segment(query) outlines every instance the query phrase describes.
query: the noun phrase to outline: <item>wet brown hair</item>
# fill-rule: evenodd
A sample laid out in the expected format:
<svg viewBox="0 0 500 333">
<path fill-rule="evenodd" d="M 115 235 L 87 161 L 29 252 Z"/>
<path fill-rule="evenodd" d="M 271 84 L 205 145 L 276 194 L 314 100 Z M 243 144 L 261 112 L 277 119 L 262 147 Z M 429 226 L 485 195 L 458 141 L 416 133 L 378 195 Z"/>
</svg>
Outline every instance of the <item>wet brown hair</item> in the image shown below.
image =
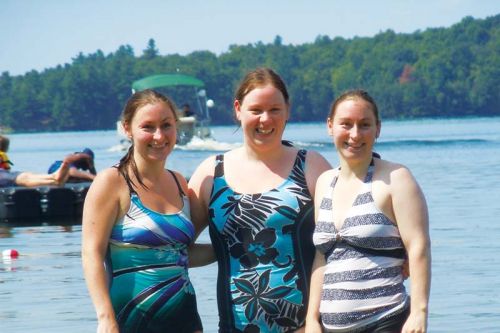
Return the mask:
<svg viewBox="0 0 500 333">
<path fill-rule="evenodd" d="M 352 89 L 354 90 L 349 90 L 343 93 L 338 97 L 336 99 L 333 103 L 330 110 L 329 114 L 328 119 L 333 120 L 334 115 L 338 105 L 344 101 L 349 100 L 362 100 L 366 102 L 371 105 L 371 108 L 374 114 L 377 124 L 379 124 L 380 120 L 378 108 L 374 100 L 365 90 L 359 89 Z"/>
<path fill-rule="evenodd" d="M 289 104 L 289 95 L 285 84 L 282 78 L 275 72 L 269 68 L 262 67 L 248 72 L 240 83 L 236 91 L 234 98 L 239 101 L 240 104 L 242 104 L 245 96 L 253 90 L 257 88 L 262 87 L 267 85 L 271 85 L 280 91 L 282 94 L 286 103 Z"/>
<path fill-rule="evenodd" d="M 134 93 L 128 100 L 121 115 L 121 122 L 123 127 L 130 125 L 138 110 L 147 105 L 152 105 L 162 103 L 166 105 L 170 109 L 174 116 L 176 121 L 178 121 L 178 117 L 175 111 L 176 109 L 175 103 L 167 97 L 156 91 L 149 89 L 148 89 Z M 129 165 L 135 177 L 143 188 L 147 188 L 140 177 L 134 158 L 134 146 L 133 141 L 127 152 L 120 160 L 117 167 L 119 172 L 122 174 L 129 185 L 135 186 L 135 185 L 130 176 L 129 171 Z"/>
</svg>

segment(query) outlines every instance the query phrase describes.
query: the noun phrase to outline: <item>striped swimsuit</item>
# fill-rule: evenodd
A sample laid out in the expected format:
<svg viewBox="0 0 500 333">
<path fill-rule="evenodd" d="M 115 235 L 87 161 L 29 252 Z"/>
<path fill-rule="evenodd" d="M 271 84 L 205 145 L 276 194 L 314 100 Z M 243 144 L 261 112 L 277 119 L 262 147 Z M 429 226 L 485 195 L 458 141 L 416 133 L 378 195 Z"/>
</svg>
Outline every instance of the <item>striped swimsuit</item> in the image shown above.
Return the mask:
<svg viewBox="0 0 500 333">
<path fill-rule="evenodd" d="M 354 332 L 370 328 L 380 320 L 396 315 L 406 310 L 409 305 L 409 298 L 403 285 L 402 266 L 405 260 L 405 250 L 397 226 L 385 215 L 380 211 L 374 202 L 371 191 L 374 166 L 372 159 L 361 190 L 349 211 L 340 230 L 337 230 L 333 222 L 334 203 L 332 203 L 333 190 L 338 178 L 334 177 L 330 190 L 322 200 L 313 237 L 313 241 L 318 250 L 325 255 L 326 263 L 320 309 L 322 324 L 328 332 Z"/>
<path fill-rule="evenodd" d="M 201 322 L 198 314 L 194 290 L 188 275 L 188 265 L 187 248 L 194 238 L 194 227 L 190 219 L 190 210 L 189 201 L 177 183 L 184 205 L 180 212 L 172 214 L 162 214 L 146 208 L 131 187 L 131 203 L 127 214 L 112 227 L 107 260 L 108 273 L 111 274 L 110 296 L 120 328 L 120 332 L 192 332 L 201 329 Z"/>
</svg>

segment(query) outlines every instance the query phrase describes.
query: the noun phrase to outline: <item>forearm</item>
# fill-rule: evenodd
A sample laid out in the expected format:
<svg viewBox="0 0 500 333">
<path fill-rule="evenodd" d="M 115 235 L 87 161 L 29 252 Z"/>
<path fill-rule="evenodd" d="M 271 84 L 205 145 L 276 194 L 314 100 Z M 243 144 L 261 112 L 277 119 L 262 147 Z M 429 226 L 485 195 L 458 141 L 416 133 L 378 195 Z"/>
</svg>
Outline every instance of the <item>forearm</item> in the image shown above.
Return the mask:
<svg viewBox="0 0 500 333">
<path fill-rule="evenodd" d="M 425 245 L 422 245 L 417 248 L 410 251 L 409 254 L 410 278 L 411 284 L 411 311 L 417 311 L 425 313 L 427 316 L 430 290 L 431 274 L 431 258 L 429 246 Z"/>
<path fill-rule="evenodd" d="M 203 266 L 207 265 L 216 261 L 216 257 L 213 248 L 212 244 L 205 244 L 195 243 L 190 246 L 188 250 L 189 262 L 189 266 L 190 268 Z"/>
<path fill-rule="evenodd" d="M 317 252 L 314 261 L 313 265 L 310 285 L 309 298 L 308 309 L 306 317 L 306 322 L 319 322 L 320 313 L 319 308 L 320 308 L 321 296 L 323 288 L 323 282 L 325 266 L 323 255 Z"/>
<path fill-rule="evenodd" d="M 104 266 L 103 257 L 85 249 L 82 253 L 82 261 L 85 280 L 97 315 L 98 320 L 107 319 L 114 319 L 115 315 L 110 298 L 107 278 Z"/>
</svg>

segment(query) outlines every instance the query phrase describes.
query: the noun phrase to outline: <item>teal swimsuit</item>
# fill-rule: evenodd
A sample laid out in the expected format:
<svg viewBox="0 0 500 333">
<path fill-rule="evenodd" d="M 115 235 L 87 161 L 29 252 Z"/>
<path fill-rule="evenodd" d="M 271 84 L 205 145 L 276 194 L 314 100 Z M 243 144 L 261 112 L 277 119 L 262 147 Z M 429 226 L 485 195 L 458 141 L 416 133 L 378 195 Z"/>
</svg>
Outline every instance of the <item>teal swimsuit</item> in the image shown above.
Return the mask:
<svg viewBox="0 0 500 333">
<path fill-rule="evenodd" d="M 110 294 L 113 306 L 121 332 L 192 332 L 203 328 L 198 314 L 194 290 L 188 275 L 188 265 L 187 248 L 194 238 L 194 227 L 190 220 L 189 201 L 177 183 L 183 202 L 183 210 L 173 214 L 162 214 L 153 211 L 144 206 L 136 193 L 131 188 L 131 203 L 128 213 L 114 225 L 111 234 L 107 262 L 111 277 Z"/>
<path fill-rule="evenodd" d="M 307 187 L 304 170 L 305 166 L 306 150 L 299 150 L 290 175 L 276 188 L 260 194 L 240 194 L 231 189 L 226 182 L 224 175 L 223 155 L 217 156 L 212 193 L 209 208 L 209 229 L 212 242 L 217 256 L 219 268 L 217 287 L 217 295 L 219 311 L 219 332 L 290 332 L 304 325 L 308 296 L 307 292 L 315 248 L 312 242 L 314 224 L 313 201 Z"/>
</svg>

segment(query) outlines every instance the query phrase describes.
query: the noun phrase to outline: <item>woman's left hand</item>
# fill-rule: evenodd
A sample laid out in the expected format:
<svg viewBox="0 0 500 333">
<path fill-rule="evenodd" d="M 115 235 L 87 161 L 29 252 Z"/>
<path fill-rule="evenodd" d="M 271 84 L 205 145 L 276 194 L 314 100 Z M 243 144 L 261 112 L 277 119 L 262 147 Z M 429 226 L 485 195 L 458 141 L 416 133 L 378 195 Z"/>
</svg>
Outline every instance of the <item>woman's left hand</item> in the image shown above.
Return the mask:
<svg viewBox="0 0 500 333">
<path fill-rule="evenodd" d="M 411 312 L 403 327 L 402 332 L 403 333 L 426 333 L 427 331 L 427 315 L 424 313 L 417 313 Z"/>
</svg>

